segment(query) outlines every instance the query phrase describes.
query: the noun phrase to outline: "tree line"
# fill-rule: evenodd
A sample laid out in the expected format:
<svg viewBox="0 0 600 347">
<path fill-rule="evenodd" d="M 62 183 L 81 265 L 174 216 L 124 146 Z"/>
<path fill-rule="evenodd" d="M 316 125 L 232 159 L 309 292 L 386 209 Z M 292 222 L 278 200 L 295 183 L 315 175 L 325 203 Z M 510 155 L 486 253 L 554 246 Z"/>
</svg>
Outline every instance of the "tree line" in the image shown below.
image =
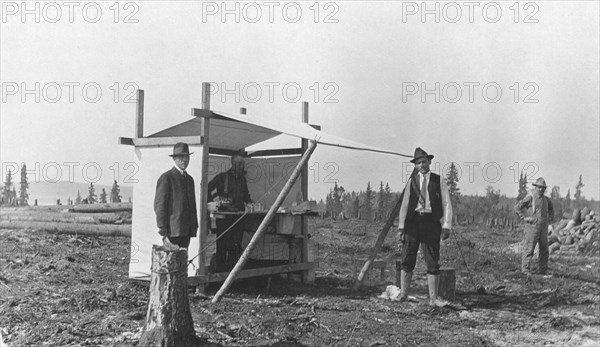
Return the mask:
<svg viewBox="0 0 600 347">
<path fill-rule="evenodd" d="M 13 182 L 12 170 L 8 170 L 5 180 L 1 188 L 0 205 L 13 206 L 27 206 L 30 204 L 29 187 L 26 164 L 24 163 L 21 168 L 21 172 L 19 192 L 16 191 L 16 183 Z M 74 204 L 84 204 L 105 203 L 109 202 L 114 203 L 118 203 L 122 202 L 122 197 L 120 194 L 120 187 L 115 179 L 109 197 L 104 187 L 99 197 L 96 195 L 94 185 L 90 182 L 87 197 L 82 198 L 79 189 Z M 69 198 L 67 204 L 73 204 L 73 201 Z M 61 204 L 59 199 L 56 204 Z M 34 204 L 37 205 L 37 198 Z"/>
<path fill-rule="evenodd" d="M 485 195 L 463 195 L 460 191 L 458 169 L 452 162 L 445 178 L 449 191 L 454 213 L 454 223 L 459 224 L 486 224 L 499 227 L 514 226 L 519 222 L 513 211 L 514 205 L 528 194 L 529 188 L 527 175 L 523 173 L 520 174 L 517 190 L 517 197 L 508 197 L 500 191 L 491 186 L 486 187 Z M 333 219 L 349 218 L 373 221 L 384 221 L 388 219 L 395 203 L 400 196 L 400 192 L 393 192 L 388 183 L 380 182 L 378 191 L 374 192 L 369 181 L 364 191 L 348 191 L 336 182 L 326 197 L 324 202 L 322 198 L 318 204 L 319 210 L 323 215 Z M 569 218 L 573 211 L 587 206 L 594 210 L 600 210 L 600 202 L 585 199 L 582 189 L 585 185 L 581 174 L 574 188 L 575 192 L 572 197 L 570 188 L 562 198 L 559 186 L 553 186 L 550 190 L 550 198 L 553 203 L 555 214 L 555 220 L 562 218 Z"/>
</svg>

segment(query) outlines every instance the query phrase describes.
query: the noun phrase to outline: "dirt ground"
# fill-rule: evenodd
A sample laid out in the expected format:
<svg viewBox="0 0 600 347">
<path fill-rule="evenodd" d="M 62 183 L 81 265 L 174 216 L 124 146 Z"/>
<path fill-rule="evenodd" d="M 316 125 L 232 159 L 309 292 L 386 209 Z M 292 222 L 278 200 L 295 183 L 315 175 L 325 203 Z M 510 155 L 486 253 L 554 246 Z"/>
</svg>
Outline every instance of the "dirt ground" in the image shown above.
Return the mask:
<svg viewBox="0 0 600 347">
<path fill-rule="evenodd" d="M 549 345 L 600 346 L 600 255 L 552 254 L 550 261 L 550 276 L 525 276 L 518 271 L 520 256 L 514 246 L 520 239 L 520 232 L 457 228 L 453 236 L 442 244 L 442 265 L 455 268 L 457 275 L 457 298 L 449 308 L 429 308 L 423 260 L 419 260 L 415 273 L 414 294 L 419 302 L 398 303 L 378 298 L 388 284 L 395 284 L 395 262 L 397 255 L 394 231 L 389 235 L 379 256 L 387 265 L 384 279 L 374 274 L 376 284 L 357 293 L 351 291 L 353 281 L 375 241 L 382 225 L 355 221 L 333 221 L 316 219 L 311 221 L 311 233 L 316 243 L 319 265 L 315 285 L 300 284 L 281 277 L 251 279 L 237 282 L 220 303 L 210 304 L 210 297 L 218 290 L 218 286 L 208 287 L 207 296 L 191 293 L 190 303 L 197 335 L 208 345 L 241 346 L 414 346 L 423 345 L 478 346 Z M 140 336 L 146 312 L 148 288 L 128 282 L 129 239 L 116 237 L 87 237 L 52 234 L 27 230 L 0 230 L 0 332 L 8 346 L 34 345 L 135 346 Z"/>
</svg>

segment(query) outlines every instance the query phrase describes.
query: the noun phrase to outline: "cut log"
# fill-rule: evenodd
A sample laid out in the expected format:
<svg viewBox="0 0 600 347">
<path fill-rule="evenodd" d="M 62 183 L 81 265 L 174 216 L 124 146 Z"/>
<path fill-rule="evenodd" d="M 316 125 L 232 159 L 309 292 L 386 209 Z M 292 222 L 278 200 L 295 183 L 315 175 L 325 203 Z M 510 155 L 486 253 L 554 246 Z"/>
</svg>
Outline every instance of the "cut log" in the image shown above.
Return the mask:
<svg viewBox="0 0 600 347">
<path fill-rule="evenodd" d="M 131 237 L 131 225 L 108 225 L 86 224 L 47 222 L 25 221 L 6 221 L 2 220 L 0 223 L 0 229 L 31 229 L 61 234 L 75 234 L 91 236 L 114 236 Z"/>
<path fill-rule="evenodd" d="M 92 217 L 86 216 L 76 216 L 60 214 L 56 213 L 54 214 L 20 214 L 15 213 L 11 214 L 6 214 L 0 215 L 0 220 L 5 221 L 26 221 L 49 222 L 75 223 L 90 224 L 96 224 L 96 220 Z"/>
<path fill-rule="evenodd" d="M 454 268 L 440 268 L 440 275 L 439 280 L 438 295 L 442 298 L 451 301 L 455 300 L 455 285 L 456 281 L 455 270 Z"/>
<path fill-rule="evenodd" d="M 110 204 L 102 204 L 80 205 L 76 205 L 70 208 L 68 212 L 77 212 L 75 213 L 82 212 L 91 213 L 100 212 L 98 213 L 125 211 L 132 211 L 132 203 L 112 203 Z"/>
<path fill-rule="evenodd" d="M 200 344 L 198 338 L 195 333 L 188 297 L 187 265 L 188 255 L 186 248 L 173 251 L 166 251 L 161 246 L 153 245 L 152 258 L 150 296 L 145 324 L 138 346 L 196 346 Z"/>
<path fill-rule="evenodd" d="M 13 221 L 29 221 L 52 222 L 74 223 L 91 224 L 131 224 L 131 218 L 119 216 L 118 214 L 114 213 L 68 213 L 46 212 L 27 211 L 17 212 L 5 212 L 0 214 L 0 220 Z"/>
</svg>

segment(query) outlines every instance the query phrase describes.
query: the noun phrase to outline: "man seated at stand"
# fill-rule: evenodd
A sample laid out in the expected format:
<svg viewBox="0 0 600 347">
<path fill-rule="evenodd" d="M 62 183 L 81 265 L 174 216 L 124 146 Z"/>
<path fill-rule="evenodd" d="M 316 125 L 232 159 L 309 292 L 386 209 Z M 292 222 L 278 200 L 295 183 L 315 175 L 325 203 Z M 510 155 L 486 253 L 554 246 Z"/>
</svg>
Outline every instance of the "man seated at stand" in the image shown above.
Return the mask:
<svg viewBox="0 0 600 347">
<path fill-rule="evenodd" d="M 248 189 L 245 173 L 245 161 L 241 154 L 234 154 L 231 158 L 231 169 L 215 176 L 208 184 L 209 201 L 213 201 L 218 197 L 220 204 L 220 210 L 231 211 L 245 211 L 245 204 L 252 202 Z"/>
</svg>

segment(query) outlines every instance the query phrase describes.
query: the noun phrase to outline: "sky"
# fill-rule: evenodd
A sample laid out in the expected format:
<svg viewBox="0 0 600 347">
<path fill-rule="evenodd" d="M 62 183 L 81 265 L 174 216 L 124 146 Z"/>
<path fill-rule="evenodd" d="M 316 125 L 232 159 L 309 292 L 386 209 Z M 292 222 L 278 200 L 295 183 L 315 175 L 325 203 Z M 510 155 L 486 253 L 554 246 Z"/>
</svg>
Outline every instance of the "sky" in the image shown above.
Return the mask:
<svg viewBox="0 0 600 347">
<path fill-rule="evenodd" d="M 434 155 L 432 171 L 445 174 L 450 162 L 456 162 L 460 175 L 459 187 L 464 194 L 484 194 L 487 185 L 509 196 L 517 196 L 519 172 L 525 172 L 530 180 L 543 176 L 549 186 L 559 186 L 562 195 L 573 189 L 582 174 L 584 197 L 600 199 L 599 3 L 595 1 L 474 2 L 346 1 L 316 2 L 107 1 L 41 2 L 1 1 L 0 46 L 0 78 L 2 85 L 0 111 L 0 158 L 3 179 L 8 170 L 27 164 L 29 180 L 93 182 L 99 184 L 132 184 L 136 178 L 132 147 L 118 144 L 118 137 L 134 137 L 136 89 L 145 90 L 145 136 L 190 119 L 190 108 L 201 107 L 201 82 L 212 82 L 211 109 L 234 113 L 245 106 L 251 116 L 301 121 L 301 101 L 309 101 L 310 123 L 320 125 L 325 132 L 370 145 L 412 155 L 417 146 Z M 365 190 L 368 181 L 376 190 L 381 182 L 400 192 L 412 167 L 408 159 L 397 156 L 319 146 L 309 162 L 309 197 L 320 200 L 336 182 L 349 191 Z M 272 140 L 257 147 L 299 146 L 298 138 Z M 167 157 L 163 164 L 167 170 L 171 163 Z"/>
</svg>

